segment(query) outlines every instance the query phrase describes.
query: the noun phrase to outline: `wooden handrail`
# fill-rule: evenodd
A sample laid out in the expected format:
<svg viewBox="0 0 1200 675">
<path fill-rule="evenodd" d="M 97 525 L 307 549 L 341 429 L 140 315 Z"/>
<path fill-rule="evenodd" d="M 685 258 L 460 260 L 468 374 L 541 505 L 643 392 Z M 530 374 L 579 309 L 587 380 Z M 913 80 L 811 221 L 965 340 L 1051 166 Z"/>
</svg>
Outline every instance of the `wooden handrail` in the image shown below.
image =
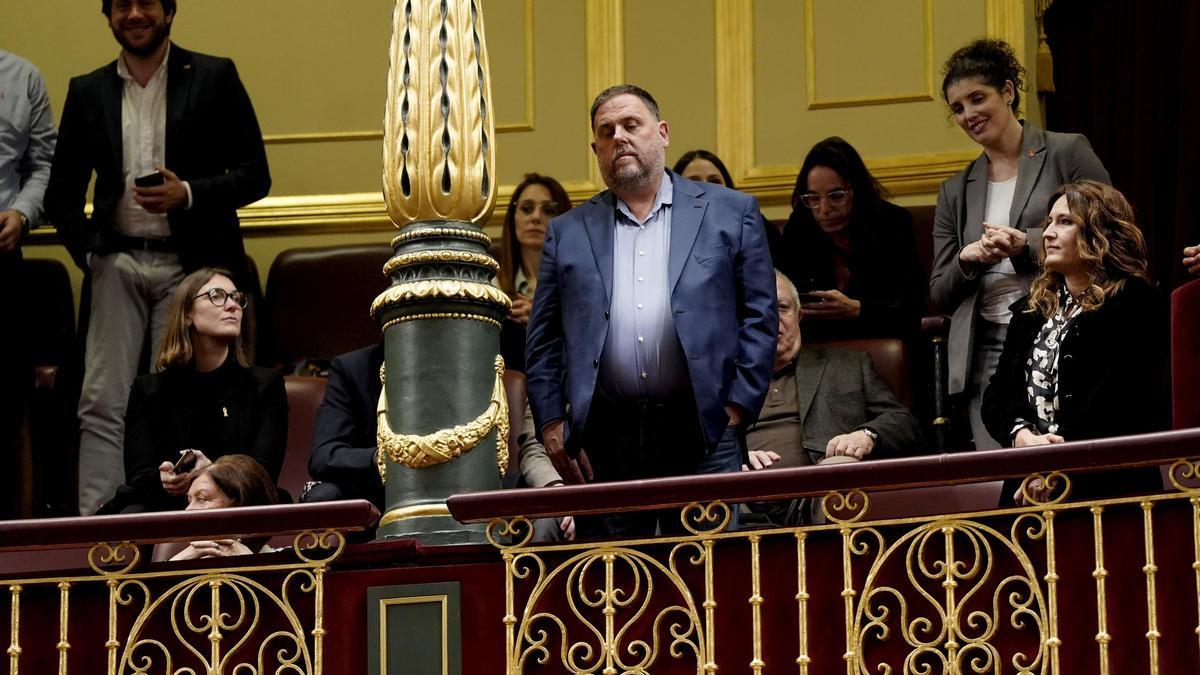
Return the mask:
<svg viewBox="0 0 1200 675">
<path fill-rule="evenodd" d="M 497 517 L 546 517 L 559 515 L 649 510 L 722 500 L 728 503 L 780 500 L 854 489 L 885 490 L 997 480 L 1053 471 L 1080 472 L 1161 464 L 1190 455 L 1200 455 L 1200 428 L 1067 443 L 1026 448 L 982 451 L 728 474 L 677 477 L 548 488 L 495 491 L 454 495 L 447 502 L 452 515 L 463 523 L 484 522 Z"/>
<path fill-rule="evenodd" d="M 11 551 L 75 548 L 101 542 L 133 541 L 142 544 L 178 540 L 285 535 L 324 530 L 359 531 L 373 526 L 379 517 L 378 510 L 369 502 L 362 499 L 337 502 L 116 515 L 4 521 L 0 522 L 0 552 Z"/>
</svg>

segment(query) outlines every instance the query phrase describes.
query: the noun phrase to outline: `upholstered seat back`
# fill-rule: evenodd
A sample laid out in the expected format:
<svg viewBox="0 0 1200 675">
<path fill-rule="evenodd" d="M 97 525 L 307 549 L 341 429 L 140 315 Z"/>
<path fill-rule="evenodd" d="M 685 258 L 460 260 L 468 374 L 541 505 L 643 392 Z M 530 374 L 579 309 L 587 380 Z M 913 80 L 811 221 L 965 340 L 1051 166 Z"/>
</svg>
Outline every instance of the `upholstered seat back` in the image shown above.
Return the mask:
<svg viewBox="0 0 1200 675">
<path fill-rule="evenodd" d="M 278 482 L 279 486 L 288 491 L 293 500 L 298 501 L 305 483 L 309 481 L 308 464 L 313 448 L 313 437 L 316 411 L 323 399 L 326 387 L 326 379 L 322 377 L 298 376 L 287 376 L 285 380 L 289 409 L 287 449 Z"/>
<path fill-rule="evenodd" d="M 393 252 L 385 243 L 322 248 L 297 248 L 284 251 L 274 261 L 269 272 L 263 316 L 259 363 L 267 365 L 291 365 L 305 358 L 332 360 L 335 356 L 378 342 L 381 328 L 368 314 L 372 300 L 389 285 L 381 269 Z"/>
</svg>

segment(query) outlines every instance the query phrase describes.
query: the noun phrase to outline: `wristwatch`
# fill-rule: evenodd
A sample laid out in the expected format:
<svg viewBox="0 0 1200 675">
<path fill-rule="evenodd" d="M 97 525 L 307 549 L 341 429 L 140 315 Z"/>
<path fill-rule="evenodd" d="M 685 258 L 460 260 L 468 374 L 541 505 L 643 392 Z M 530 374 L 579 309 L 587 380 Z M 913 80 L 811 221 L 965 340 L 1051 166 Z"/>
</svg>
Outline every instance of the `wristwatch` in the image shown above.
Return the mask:
<svg viewBox="0 0 1200 675">
<path fill-rule="evenodd" d="M 878 443 L 879 434 L 872 429 L 868 427 L 862 427 L 858 430 L 861 431 L 869 437 L 874 443 Z"/>
</svg>

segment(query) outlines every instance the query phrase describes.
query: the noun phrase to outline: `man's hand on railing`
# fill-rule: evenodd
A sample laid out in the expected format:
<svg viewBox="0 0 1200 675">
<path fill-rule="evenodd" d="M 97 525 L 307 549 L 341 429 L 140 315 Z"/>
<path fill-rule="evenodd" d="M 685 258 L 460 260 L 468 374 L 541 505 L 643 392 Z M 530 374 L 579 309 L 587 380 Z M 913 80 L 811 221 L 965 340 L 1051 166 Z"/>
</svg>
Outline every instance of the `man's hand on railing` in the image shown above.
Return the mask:
<svg viewBox="0 0 1200 675">
<path fill-rule="evenodd" d="M 1014 437 L 1013 447 L 1025 447 L 1037 445 L 1045 445 L 1065 442 L 1065 439 L 1060 435 L 1051 433 L 1045 434 L 1040 434 L 1027 427 L 1019 430 Z"/>
<path fill-rule="evenodd" d="M 776 462 L 781 461 L 781 456 L 777 453 L 773 451 L 762 451 L 756 450 L 748 452 L 749 465 L 743 463 L 742 468 L 743 471 L 756 470 L 768 468 Z"/>
<path fill-rule="evenodd" d="M 872 451 L 876 441 L 861 429 L 846 434 L 842 434 L 832 437 L 827 444 L 826 453 L 827 457 L 842 455 L 853 457 L 859 460 L 865 459 Z"/>
</svg>

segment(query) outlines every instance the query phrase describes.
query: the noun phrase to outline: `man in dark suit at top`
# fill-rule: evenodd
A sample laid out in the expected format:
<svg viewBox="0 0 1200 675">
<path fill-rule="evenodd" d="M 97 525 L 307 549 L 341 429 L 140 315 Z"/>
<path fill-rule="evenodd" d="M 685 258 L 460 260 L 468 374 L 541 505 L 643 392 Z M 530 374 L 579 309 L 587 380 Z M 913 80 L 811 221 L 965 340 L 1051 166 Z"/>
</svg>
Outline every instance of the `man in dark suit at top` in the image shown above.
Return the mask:
<svg viewBox="0 0 1200 675">
<path fill-rule="evenodd" d="M 94 512 L 123 481 L 122 456 L 125 406 L 145 340 L 158 345 L 171 293 L 186 273 L 207 265 L 228 268 L 241 288 L 247 288 L 243 245 L 235 209 L 267 195 L 270 179 L 261 134 L 251 103 L 231 60 L 189 52 L 168 40 L 176 9 L 176 0 L 102 0 L 102 10 L 122 51 L 113 63 L 71 80 L 63 112 L 46 200 L 47 212 L 76 263 L 88 274 L 92 299 L 81 401 L 80 508 L 85 515 Z M 94 172 L 93 216 L 84 216 L 87 186 Z"/>
<path fill-rule="evenodd" d="M 776 328 L 775 285 L 758 204 L 752 197 L 712 184 L 691 182 L 664 169 L 669 130 L 652 95 L 639 87 L 623 84 L 603 91 L 592 105 L 593 150 L 608 190 L 549 223 L 527 337 L 527 387 L 534 418 L 552 462 L 569 483 L 585 479 L 572 457 L 586 447 L 596 481 L 738 471 L 741 463 L 740 428 L 754 419 L 763 401 L 773 362 Z M 652 534 L 656 529 L 657 514 L 577 518 L 579 536 Z M 662 516 L 663 529 L 679 529 L 678 515 Z"/>
</svg>

